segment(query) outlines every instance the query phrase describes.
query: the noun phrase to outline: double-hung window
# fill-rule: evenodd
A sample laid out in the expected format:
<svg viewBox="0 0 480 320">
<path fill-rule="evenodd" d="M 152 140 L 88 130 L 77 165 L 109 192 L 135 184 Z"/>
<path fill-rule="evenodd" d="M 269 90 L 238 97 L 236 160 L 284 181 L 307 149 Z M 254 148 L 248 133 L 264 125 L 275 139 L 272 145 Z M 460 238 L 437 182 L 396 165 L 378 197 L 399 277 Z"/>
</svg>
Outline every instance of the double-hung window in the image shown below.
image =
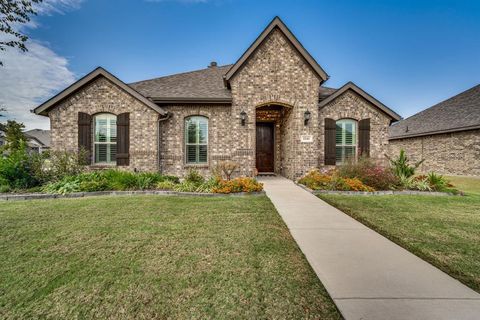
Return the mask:
<svg viewBox="0 0 480 320">
<path fill-rule="evenodd" d="M 336 122 L 336 164 L 338 165 L 344 163 L 350 159 L 355 159 L 356 155 L 357 143 L 357 122 L 353 120 L 349 119 L 343 119 Z"/>
<path fill-rule="evenodd" d="M 94 117 L 94 158 L 96 164 L 116 164 L 117 134 L 116 116 L 112 114 L 102 113 L 104 114 L 99 114 Z"/>
<path fill-rule="evenodd" d="M 189 164 L 206 164 L 208 161 L 208 120 L 206 117 L 198 116 L 193 116 L 185 119 L 185 137 L 186 163 Z"/>
</svg>

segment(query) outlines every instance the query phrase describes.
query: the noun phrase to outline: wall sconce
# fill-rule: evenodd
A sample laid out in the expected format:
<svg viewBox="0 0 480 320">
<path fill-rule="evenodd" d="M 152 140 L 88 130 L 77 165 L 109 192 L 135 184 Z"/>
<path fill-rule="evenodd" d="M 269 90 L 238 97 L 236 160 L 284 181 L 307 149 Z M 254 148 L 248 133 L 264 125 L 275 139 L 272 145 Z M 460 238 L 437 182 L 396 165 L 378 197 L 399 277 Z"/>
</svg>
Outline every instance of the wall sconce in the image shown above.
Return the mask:
<svg viewBox="0 0 480 320">
<path fill-rule="evenodd" d="M 240 114 L 241 124 L 243 126 L 245 126 L 247 117 L 247 113 L 244 111 L 243 110 Z"/>
<path fill-rule="evenodd" d="M 308 125 L 309 120 L 311 119 L 311 115 L 310 110 L 309 112 L 308 110 L 304 112 L 304 124 L 305 126 Z"/>
</svg>

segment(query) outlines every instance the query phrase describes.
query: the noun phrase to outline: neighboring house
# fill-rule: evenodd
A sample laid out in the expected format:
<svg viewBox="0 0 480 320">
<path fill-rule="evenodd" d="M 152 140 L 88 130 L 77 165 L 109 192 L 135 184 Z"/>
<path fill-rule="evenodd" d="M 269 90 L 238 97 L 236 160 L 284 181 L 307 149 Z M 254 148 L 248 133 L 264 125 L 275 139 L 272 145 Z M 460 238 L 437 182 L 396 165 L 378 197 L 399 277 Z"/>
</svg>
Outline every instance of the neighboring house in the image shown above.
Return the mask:
<svg viewBox="0 0 480 320">
<path fill-rule="evenodd" d="M 389 151 L 390 155 L 398 154 L 400 149 L 404 149 L 409 157 L 415 160 L 425 159 L 420 169 L 424 172 L 434 171 L 445 174 L 480 176 L 480 84 L 472 88 L 391 126 L 389 139 L 390 144 Z"/>
<path fill-rule="evenodd" d="M 49 149 L 50 149 L 50 130 L 34 129 L 33 130 L 25 131 L 24 133 L 28 141 L 27 142 L 28 147 L 31 152 L 41 153 Z"/>
<path fill-rule="evenodd" d="M 312 168 L 342 163 L 349 157 L 356 157 L 363 153 L 381 161 L 388 148 L 388 128 L 392 122 L 400 120 L 400 116 L 351 82 L 338 89 L 322 86 L 329 76 L 277 16 L 233 65 L 219 66 L 214 62 L 206 69 L 137 82 L 127 85 L 100 67 L 35 109 L 34 113 L 50 117 L 52 149 L 77 150 L 82 147 L 90 152 L 89 160 L 92 166 L 99 167 L 119 166 L 132 170 L 159 170 L 165 174 L 184 175 L 189 168 L 195 168 L 207 175 L 213 167 L 223 160 L 232 160 L 240 165 L 239 174 L 251 176 L 259 172 L 280 174 L 293 179 L 302 175 Z"/>
</svg>

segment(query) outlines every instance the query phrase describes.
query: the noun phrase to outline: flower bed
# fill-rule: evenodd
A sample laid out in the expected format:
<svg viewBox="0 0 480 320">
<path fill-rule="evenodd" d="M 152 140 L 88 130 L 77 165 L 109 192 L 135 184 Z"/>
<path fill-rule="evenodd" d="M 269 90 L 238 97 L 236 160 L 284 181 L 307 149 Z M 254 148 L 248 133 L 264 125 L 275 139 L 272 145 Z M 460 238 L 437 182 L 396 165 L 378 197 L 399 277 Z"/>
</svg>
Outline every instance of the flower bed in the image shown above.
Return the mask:
<svg viewBox="0 0 480 320">
<path fill-rule="evenodd" d="M 147 172 L 137 173 L 114 169 L 94 171 L 88 171 L 83 159 L 87 157 L 83 152 L 75 153 L 63 151 L 54 151 L 41 154 L 28 154 L 24 145 L 2 156 L 0 148 L 0 194 L 19 194 L 34 193 L 59 194 L 63 195 L 77 193 L 112 191 L 131 191 L 156 190 L 197 193 L 249 193 L 263 191 L 263 185 L 252 178 L 243 177 L 231 179 L 232 174 L 238 167 L 237 163 L 230 161 L 221 162 L 212 171 L 212 178 L 206 179 L 194 170 L 190 170 L 184 180 L 180 181 L 178 177 L 163 175 L 156 172 Z"/>
<path fill-rule="evenodd" d="M 421 163 L 421 161 L 411 166 L 408 159 L 403 150 L 396 159 L 391 159 L 391 166 L 387 167 L 376 164 L 367 158 L 362 158 L 357 161 L 352 161 L 340 166 L 333 170 L 327 170 L 323 171 L 316 169 L 309 172 L 304 176 L 298 180 L 298 183 L 307 187 L 312 190 L 333 191 L 361 192 L 369 194 L 373 194 L 377 191 L 412 191 L 428 193 L 437 192 L 448 194 L 458 194 L 459 192 L 449 181 L 442 176 L 432 172 L 427 175 L 415 175 L 415 170 Z"/>
</svg>

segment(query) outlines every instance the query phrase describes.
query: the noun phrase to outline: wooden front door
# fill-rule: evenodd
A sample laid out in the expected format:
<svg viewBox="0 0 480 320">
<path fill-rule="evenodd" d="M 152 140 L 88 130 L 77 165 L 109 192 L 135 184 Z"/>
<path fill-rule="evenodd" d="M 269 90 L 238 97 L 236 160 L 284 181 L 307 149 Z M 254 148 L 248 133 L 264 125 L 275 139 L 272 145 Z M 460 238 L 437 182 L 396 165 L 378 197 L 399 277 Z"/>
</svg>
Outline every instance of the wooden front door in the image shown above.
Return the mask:
<svg viewBox="0 0 480 320">
<path fill-rule="evenodd" d="M 256 124 L 256 167 L 259 172 L 274 172 L 274 128 L 273 123 L 264 123 L 260 122 Z"/>
</svg>

